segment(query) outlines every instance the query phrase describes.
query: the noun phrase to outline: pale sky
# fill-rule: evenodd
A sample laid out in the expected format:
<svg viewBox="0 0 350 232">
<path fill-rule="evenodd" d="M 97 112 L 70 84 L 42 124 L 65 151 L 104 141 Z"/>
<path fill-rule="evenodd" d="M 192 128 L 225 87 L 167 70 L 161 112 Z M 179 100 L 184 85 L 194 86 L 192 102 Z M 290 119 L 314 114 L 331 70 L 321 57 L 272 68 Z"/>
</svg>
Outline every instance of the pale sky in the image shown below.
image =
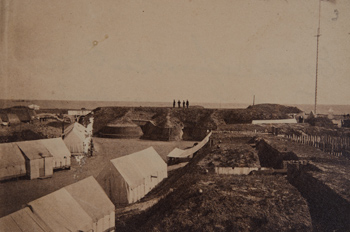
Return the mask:
<svg viewBox="0 0 350 232">
<path fill-rule="evenodd" d="M 0 30 L 1 34 L 0 77 L 0 98 L 29 99 L 139 101 L 171 101 L 175 99 L 188 99 L 194 102 L 233 103 L 250 103 L 256 94 L 256 103 L 305 104 L 314 104 L 316 57 L 316 39 L 318 20 L 318 0 L 146 0 L 142 1 L 98 0 L 0 0 Z M 319 49 L 319 73 L 318 104 L 349 104 L 350 92 L 350 0 L 336 0 L 336 3 L 321 1 L 321 33 Z"/>
</svg>

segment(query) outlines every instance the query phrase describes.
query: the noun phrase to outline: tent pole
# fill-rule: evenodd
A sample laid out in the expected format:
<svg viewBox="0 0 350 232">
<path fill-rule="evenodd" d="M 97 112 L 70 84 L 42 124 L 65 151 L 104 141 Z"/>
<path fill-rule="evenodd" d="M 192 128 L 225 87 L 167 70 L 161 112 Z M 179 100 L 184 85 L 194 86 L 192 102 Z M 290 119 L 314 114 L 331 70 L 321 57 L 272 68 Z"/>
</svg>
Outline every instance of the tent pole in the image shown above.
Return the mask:
<svg viewBox="0 0 350 232">
<path fill-rule="evenodd" d="M 317 40 L 316 58 L 316 70 L 315 87 L 315 107 L 314 105 L 315 117 L 317 114 L 317 93 L 318 75 L 318 62 L 319 50 L 319 46 L 320 28 L 320 24 L 321 6 L 321 0 L 319 0 L 319 8 L 318 19 L 318 23 L 317 36 L 316 34 Z"/>
</svg>

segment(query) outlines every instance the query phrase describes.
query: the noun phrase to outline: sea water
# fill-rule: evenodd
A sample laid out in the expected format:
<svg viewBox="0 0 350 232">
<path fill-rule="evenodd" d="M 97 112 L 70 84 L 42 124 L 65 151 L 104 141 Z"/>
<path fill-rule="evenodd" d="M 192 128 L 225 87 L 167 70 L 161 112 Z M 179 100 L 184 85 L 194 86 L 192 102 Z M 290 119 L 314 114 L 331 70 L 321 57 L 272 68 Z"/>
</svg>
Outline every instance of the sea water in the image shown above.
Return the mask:
<svg viewBox="0 0 350 232">
<path fill-rule="evenodd" d="M 0 108 L 6 108 L 16 106 L 27 106 L 33 104 L 40 106 L 41 109 L 79 109 L 83 108 L 92 110 L 98 107 L 114 107 L 118 106 L 133 107 L 172 107 L 172 101 L 168 102 L 156 102 L 116 101 L 77 101 L 55 100 L 8 100 L 0 99 Z M 200 106 L 205 108 L 232 109 L 239 109 L 246 108 L 250 105 L 246 103 L 202 103 L 190 102 L 190 106 Z M 331 112 L 336 115 L 350 114 L 350 105 L 317 105 L 317 113 L 322 114 L 327 114 Z M 314 105 L 310 104 L 284 104 L 282 105 L 294 106 L 308 113 L 314 110 Z"/>
</svg>

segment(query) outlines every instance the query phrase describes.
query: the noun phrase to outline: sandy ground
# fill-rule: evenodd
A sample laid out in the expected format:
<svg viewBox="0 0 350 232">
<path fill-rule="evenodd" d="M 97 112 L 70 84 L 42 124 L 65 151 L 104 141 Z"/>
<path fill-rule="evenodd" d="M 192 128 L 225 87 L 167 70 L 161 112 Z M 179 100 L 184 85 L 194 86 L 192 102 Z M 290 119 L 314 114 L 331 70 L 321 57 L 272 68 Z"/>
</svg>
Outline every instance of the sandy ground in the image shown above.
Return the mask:
<svg viewBox="0 0 350 232">
<path fill-rule="evenodd" d="M 70 170 L 55 171 L 52 178 L 29 180 L 27 179 L 11 180 L 0 183 L 0 218 L 8 214 L 25 207 L 27 203 L 50 193 L 70 184 L 74 183 L 91 175 L 96 177 L 108 162 L 111 159 L 117 158 L 153 146 L 162 158 L 166 161 L 166 156 L 170 151 L 176 147 L 183 149 L 193 145 L 195 141 L 173 141 L 169 142 L 157 141 L 151 141 L 135 139 L 117 139 L 95 138 L 93 139 L 96 151 L 93 157 L 85 158 L 79 163 L 72 157 L 72 166 Z"/>
</svg>

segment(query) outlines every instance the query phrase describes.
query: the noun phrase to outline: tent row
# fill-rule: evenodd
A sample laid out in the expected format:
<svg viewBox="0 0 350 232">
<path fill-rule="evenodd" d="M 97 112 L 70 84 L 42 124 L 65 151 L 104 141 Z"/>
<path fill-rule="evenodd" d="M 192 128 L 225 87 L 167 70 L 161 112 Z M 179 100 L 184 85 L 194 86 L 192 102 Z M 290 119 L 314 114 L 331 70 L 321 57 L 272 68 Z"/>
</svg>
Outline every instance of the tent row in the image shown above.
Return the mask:
<svg viewBox="0 0 350 232">
<path fill-rule="evenodd" d="M 109 164 L 106 166 L 96 178 L 111 200 L 116 206 L 124 206 L 128 204 L 136 202 L 142 198 L 164 179 L 167 178 L 167 165 L 152 146 L 148 148 L 135 153 L 111 160 Z"/>
<path fill-rule="evenodd" d="M 92 176 L 58 190 L 54 192 L 29 203 L 27 207 L 0 219 L 0 231 L 55 231 L 59 232 L 63 231 L 93 231 L 97 232 L 114 231 L 115 227 L 115 207 L 96 180 Z"/>
<path fill-rule="evenodd" d="M 212 135 L 212 132 L 210 132 L 204 139 L 195 146 L 189 149 L 184 150 L 177 148 L 176 148 L 170 152 L 167 156 L 169 158 L 192 158 L 193 154 L 200 150 L 203 147 L 207 144 L 209 140 L 211 135 Z"/>
<path fill-rule="evenodd" d="M 47 139 L 9 143 L 4 143 L 0 144 L 0 180 L 10 179 L 16 177 L 27 176 L 32 179 L 43 177 L 51 177 L 54 169 L 69 168 L 71 164 L 71 155 L 65 144 L 61 138 L 54 138 L 52 139 Z"/>
</svg>

